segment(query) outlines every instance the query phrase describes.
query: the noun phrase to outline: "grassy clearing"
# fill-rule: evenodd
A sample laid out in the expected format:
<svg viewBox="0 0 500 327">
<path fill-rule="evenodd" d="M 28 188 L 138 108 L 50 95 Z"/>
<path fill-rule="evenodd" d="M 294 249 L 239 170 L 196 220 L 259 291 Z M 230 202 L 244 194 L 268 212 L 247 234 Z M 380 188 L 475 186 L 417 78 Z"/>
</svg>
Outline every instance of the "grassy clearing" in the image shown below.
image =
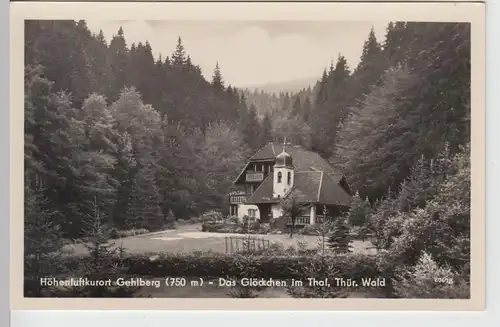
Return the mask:
<svg viewBox="0 0 500 327">
<path fill-rule="evenodd" d="M 175 230 L 139 235 L 112 240 L 116 246 L 123 246 L 127 252 L 137 254 L 141 253 L 162 252 L 184 253 L 195 251 L 209 251 L 225 253 L 225 237 L 232 236 L 242 237 L 245 234 L 235 234 L 213 233 L 201 232 L 201 225 L 185 225 Z M 286 248 L 291 246 L 297 247 L 299 243 L 304 243 L 308 248 L 312 248 L 316 247 L 319 241 L 319 236 L 294 235 L 292 239 L 287 235 L 281 235 L 252 235 L 252 237 L 261 237 L 273 243 L 277 243 L 281 244 Z M 357 241 L 352 241 L 353 252 L 360 253 L 374 253 L 369 242 Z M 67 245 L 68 252 L 79 254 L 85 253 L 86 249 L 82 244 Z"/>
</svg>

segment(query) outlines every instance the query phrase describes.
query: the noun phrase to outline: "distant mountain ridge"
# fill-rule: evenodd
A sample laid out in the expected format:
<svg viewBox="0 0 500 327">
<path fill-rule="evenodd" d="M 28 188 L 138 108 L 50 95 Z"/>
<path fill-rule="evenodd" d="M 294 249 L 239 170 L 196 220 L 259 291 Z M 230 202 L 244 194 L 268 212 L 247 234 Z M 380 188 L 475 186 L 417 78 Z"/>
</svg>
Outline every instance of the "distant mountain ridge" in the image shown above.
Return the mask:
<svg viewBox="0 0 500 327">
<path fill-rule="evenodd" d="M 276 82 L 266 83 L 258 85 L 250 85 L 239 87 L 242 89 L 247 89 L 251 91 L 257 90 L 261 90 L 267 93 L 274 93 L 287 92 L 294 93 L 298 92 L 303 89 L 309 87 L 313 88 L 317 82 L 319 78 L 317 77 L 312 77 L 301 79 L 280 82 Z"/>
</svg>

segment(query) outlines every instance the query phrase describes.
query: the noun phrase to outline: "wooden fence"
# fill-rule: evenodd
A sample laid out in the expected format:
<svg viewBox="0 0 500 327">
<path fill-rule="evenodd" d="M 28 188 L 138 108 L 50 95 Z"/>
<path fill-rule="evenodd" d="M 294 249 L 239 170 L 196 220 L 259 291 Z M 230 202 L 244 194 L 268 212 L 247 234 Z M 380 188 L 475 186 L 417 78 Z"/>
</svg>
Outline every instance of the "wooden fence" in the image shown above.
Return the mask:
<svg viewBox="0 0 500 327">
<path fill-rule="evenodd" d="M 225 249 L 226 253 L 249 252 L 255 252 L 267 249 L 270 245 L 270 241 L 261 237 L 247 236 L 226 236 L 225 239 Z"/>
</svg>

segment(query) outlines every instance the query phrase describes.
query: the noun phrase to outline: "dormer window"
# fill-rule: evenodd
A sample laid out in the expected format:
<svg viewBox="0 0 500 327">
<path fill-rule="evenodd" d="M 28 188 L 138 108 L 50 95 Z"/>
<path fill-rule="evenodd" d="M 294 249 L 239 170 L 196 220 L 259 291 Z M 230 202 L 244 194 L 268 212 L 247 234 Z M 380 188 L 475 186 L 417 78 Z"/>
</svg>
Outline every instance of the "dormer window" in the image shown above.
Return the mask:
<svg viewBox="0 0 500 327">
<path fill-rule="evenodd" d="M 290 185 L 291 183 L 291 172 L 288 172 L 287 175 L 287 184 Z"/>
<path fill-rule="evenodd" d="M 277 183 L 281 183 L 282 181 L 282 174 L 283 173 L 279 172 L 277 174 Z"/>
</svg>

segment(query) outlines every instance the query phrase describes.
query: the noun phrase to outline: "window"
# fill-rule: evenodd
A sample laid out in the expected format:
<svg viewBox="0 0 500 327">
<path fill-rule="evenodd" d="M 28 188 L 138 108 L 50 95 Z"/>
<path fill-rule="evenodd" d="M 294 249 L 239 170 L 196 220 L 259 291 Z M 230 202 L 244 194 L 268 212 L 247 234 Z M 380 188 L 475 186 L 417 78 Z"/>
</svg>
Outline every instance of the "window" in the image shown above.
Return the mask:
<svg viewBox="0 0 500 327">
<path fill-rule="evenodd" d="M 291 172 L 288 172 L 287 175 L 287 184 L 290 185 L 291 183 Z"/>
<path fill-rule="evenodd" d="M 277 183 L 281 183 L 282 179 L 282 174 L 283 173 L 279 172 L 277 174 Z"/>
<path fill-rule="evenodd" d="M 257 210 L 255 209 L 248 209 L 248 216 L 251 218 L 255 218 L 256 216 L 256 214 Z"/>
</svg>

